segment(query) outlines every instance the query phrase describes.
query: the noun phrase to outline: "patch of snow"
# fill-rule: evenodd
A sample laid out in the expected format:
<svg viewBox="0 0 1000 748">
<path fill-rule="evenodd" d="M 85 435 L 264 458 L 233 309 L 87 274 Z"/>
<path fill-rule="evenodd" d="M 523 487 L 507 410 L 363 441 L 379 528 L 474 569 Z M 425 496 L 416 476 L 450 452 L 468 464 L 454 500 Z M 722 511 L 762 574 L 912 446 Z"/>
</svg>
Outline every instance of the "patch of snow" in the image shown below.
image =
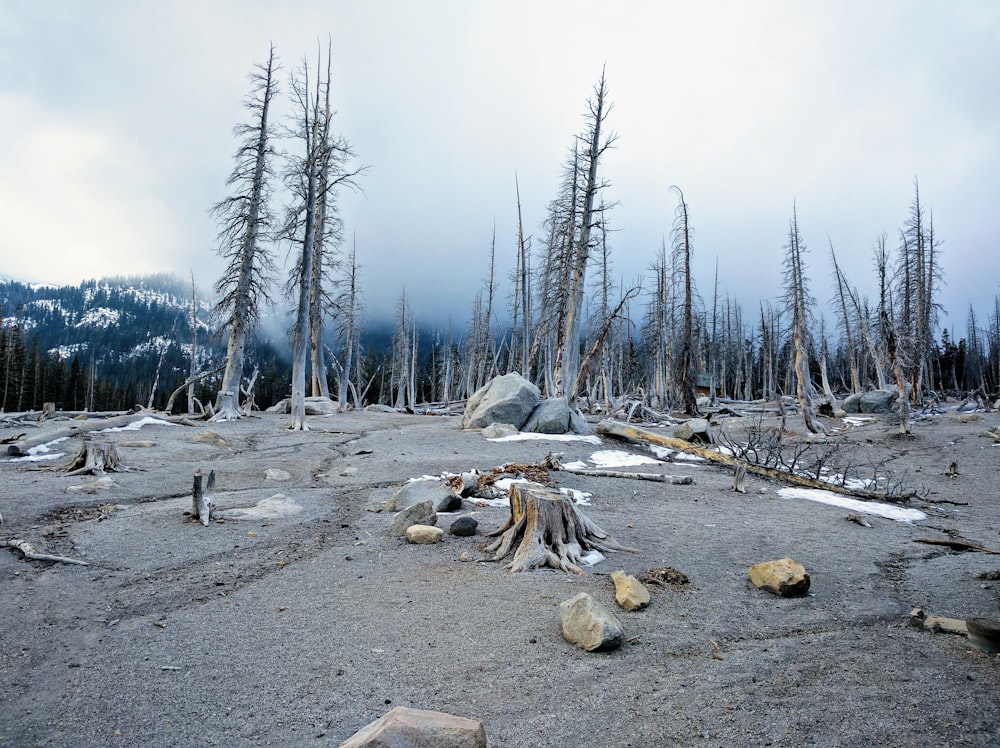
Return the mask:
<svg viewBox="0 0 1000 748">
<path fill-rule="evenodd" d="M 592 550 L 584 554 L 580 559 L 580 566 L 592 566 L 602 561 L 606 558 L 600 551 Z"/>
<path fill-rule="evenodd" d="M 102 328 L 107 328 L 115 324 L 119 321 L 121 315 L 119 311 L 105 307 L 95 307 L 84 312 L 79 321 L 75 326 L 76 328 L 87 326 Z"/>
<path fill-rule="evenodd" d="M 777 494 L 784 499 L 802 499 L 839 507 L 853 511 L 881 517 L 901 522 L 908 522 L 921 521 L 927 519 L 927 515 L 923 511 L 877 502 L 859 500 L 824 490 L 788 487 L 780 489 Z"/>
<path fill-rule="evenodd" d="M 662 460 L 697 462 L 706 462 L 705 458 L 695 455 L 675 450 L 665 447 L 654 445 L 650 445 L 650 451 L 655 455 Z M 720 451 L 723 451 L 725 448 L 720 447 Z"/>
<path fill-rule="evenodd" d="M 487 440 L 493 442 L 509 442 L 530 440 L 572 442 L 576 441 L 598 445 L 602 443 L 599 436 L 593 435 L 563 434 L 545 434 L 530 432 L 521 432 L 508 436 Z"/>
<path fill-rule="evenodd" d="M 592 493 L 579 491 L 571 488 L 563 487 L 559 489 L 561 493 L 571 498 L 576 505 L 583 506 L 591 506 L 590 498 L 594 495 Z"/>
<path fill-rule="evenodd" d="M 64 345 L 47 350 L 50 356 L 57 356 L 62 360 L 67 360 L 71 359 L 73 355 L 87 350 L 89 346 L 85 343 L 75 343 L 77 344 Z"/>
<path fill-rule="evenodd" d="M 593 453 L 589 459 L 593 464 L 599 468 L 609 468 L 624 467 L 648 464 L 662 464 L 661 461 L 650 457 L 620 450 L 600 450 Z"/>
<path fill-rule="evenodd" d="M 842 420 L 847 426 L 860 426 L 869 423 L 874 422 L 876 419 L 872 417 L 858 416 L 845 416 Z"/>
<path fill-rule="evenodd" d="M 53 446 L 61 442 L 69 439 L 69 437 L 61 437 L 49 442 L 32 447 L 27 450 L 27 455 L 10 460 L 10 462 L 37 462 L 57 459 L 64 456 L 65 453 L 53 451 Z"/>
<path fill-rule="evenodd" d="M 150 416 L 146 416 L 121 427 L 111 427 L 106 429 L 100 430 L 100 433 L 134 431 L 138 431 L 142 426 L 149 425 L 159 425 L 176 426 L 177 424 Z"/>
<path fill-rule="evenodd" d="M 592 467 L 585 462 L 581 461 L 574 461 L 567 463 L 563 464 L 563 469 L 569 471 L 588 469 Z"/>
</svg>

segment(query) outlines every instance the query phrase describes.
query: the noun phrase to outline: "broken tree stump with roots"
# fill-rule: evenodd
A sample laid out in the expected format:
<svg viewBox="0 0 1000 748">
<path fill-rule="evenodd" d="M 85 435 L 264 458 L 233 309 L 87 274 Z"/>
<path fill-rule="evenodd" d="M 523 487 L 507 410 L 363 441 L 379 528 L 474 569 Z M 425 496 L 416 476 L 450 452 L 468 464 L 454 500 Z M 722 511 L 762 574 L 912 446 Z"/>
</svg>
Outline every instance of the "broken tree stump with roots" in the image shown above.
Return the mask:
<svg viewBox="0 0 1000 748">
<path fill-rule="evenodd" d="M 638 552 L 638 550 L 620 544 L 594 523 L 574 504 L 571 498 L 555 490 L 536 484 L 513 484 L 510 490 L 510 517 L 505 524 L 488 535 L 500 537 L 485 548 L 486 552 L 495 554 L 492 560 L 499 561 L 514 553 L 506 568 L 513 572 L 526 571 L 546 566 L 568 572 L 582 573 L 579 564 L 585 553 L 593 550 L 605 552 L 618 551 Z"/>
<path fill-rule="evenodd" d="M 97 475 L 107 472 L 127 472 L 132 470 L 124 464 L 117 444 L 113 442 L 91 442 L 84 443 L 76 456 L 65 468 L 68 475 L 73 476 L 87 473 Z"/>
</svg>

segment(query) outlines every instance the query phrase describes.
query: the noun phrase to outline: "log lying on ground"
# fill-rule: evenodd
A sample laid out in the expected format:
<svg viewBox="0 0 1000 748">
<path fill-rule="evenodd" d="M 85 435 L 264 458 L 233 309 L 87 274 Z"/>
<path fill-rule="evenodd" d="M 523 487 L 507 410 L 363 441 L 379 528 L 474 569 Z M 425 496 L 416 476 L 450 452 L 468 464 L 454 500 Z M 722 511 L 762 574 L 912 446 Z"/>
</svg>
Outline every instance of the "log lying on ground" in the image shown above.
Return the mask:
<svg viewBox="0 0 1000 748">
<path fill-rule="evenodd" d="M 68 475 L 73 476 L 88 473 L 94 475 L 99 475 L 105 472 L 128 472 L 132 470 L 124 464 L 117 444 L 112 442 L 88 442 L 80 446 L 82 447 L 76 456 L 65 468 Z"/>
<path fill-rule="evenodd" d="M 6 541 L 5 545 L 16 549 L 20 551 L 25 559 L 58 562 L 76 565 L 89 566 L 87 562 L 80 560 L 61 556 L 41 553 L 37 552 L 28 542 L 15 538 Z"/>
<path fill-rule="evenodd" d="M 42 433 L 38 433 L 30 438 L 20 440 L 7 446 L 7 455 L 14 457 L 22 457 L 27 455 L 30 448 L 62 438 L 67 438 L 94 431 L 127 426 L 135 420 L 148 416 L 154 417 L 165 421 L 187 425 L 197 425 L 186 416 L 171 416 L 155 411 L 140 411 L 102 419 L 92 418 L 79 421 L 63 422 L 55 428 L 47 429 Z"/>
<path fill-rule="evenodd" d="M 734 468 L 743 465 L 747 472 L 796 485 L 869 500 L 888 501 L 899 501 L 911 498 L 916 494 L 912 492 L 904 496 L 891 496 L 877 492 L 862 490 L 852 490 L 841 485 L 829 483 L 786 471 L 747 462 L 707 448 L 700 447 L 685 441 L 613 421 L 606 420 L 599 422 L 596 433 L 623 439 L 635 443 L 655 444 L 700 457 L 708 461 Z"/>
<path fill-rule="evenodd" d="M 663 482 L 675 485 L 689 485 L 694 483 L 692 476 L 682 476 L 665 474 L 597 469 L 584 468 L 576 469 L 562 467 L 561 470 L 572 473 L 592 477 L 626 478 L 658 482 Z"/>
<path fill-rule="evenodd" d="M 585 553 L 594 550 L 605 552 L 621 551 L 636 552 L 639 550 L 621 545 L 583 514 L 569 497 L 555 490 L 536 484 L 512 484 L 510 491 L 511 515 L 507 522 L 489 535 L 500 537 L 485 548 L 486 552 L 495 554 L 492 560 L 500 561 L 513 552 L 513 556 L 506 568 L 512 572 L 525 571 L 546 566 L 569 572 L 582 573 L 579 564 Z"/>
<path fill-rule="evenodd" d="M 917 538 L 912 540 L 914 542 L 933 545 L 941 545 L 960 552 L 965 551 L 978 551 L 990 554 L 1000 555 L 1000 551 L 996 550 L 980 545 L 964 541 L 948 539 Z"/>
</svg>

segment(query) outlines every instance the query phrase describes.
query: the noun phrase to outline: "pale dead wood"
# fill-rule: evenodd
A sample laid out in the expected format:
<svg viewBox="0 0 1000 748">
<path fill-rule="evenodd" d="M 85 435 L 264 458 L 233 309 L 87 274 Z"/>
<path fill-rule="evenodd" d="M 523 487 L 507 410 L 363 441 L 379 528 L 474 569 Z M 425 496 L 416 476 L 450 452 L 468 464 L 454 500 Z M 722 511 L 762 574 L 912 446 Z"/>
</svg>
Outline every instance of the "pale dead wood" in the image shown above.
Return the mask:
<svg viewBox="0 0 1000 748">
<path fill-rule="evenodd" d="M 869 500 L 890 501 L 897 501 L 910 498 L 913 494 L 897 497 L 865 490 L 853 490 L 837 484 L 823 482 L 809 477 L 765 466 L 753 464 L 713 450 L 695 445 L 683 440 L 669 437 L 636 427 L 608 420 L 599 422 L 596 433 L 623 439 L 635 443 L 645 443 L 663 446 L 700 457 L 708 461 L 734 468 L 741 465 L 750 473 L 801 486 Z"/>
<path fill-rule="evenodd" d="M 85 474 L 99 475 L 105 472 L 130 472 L 131 468 L 125 465 L 117 444 L 113 442 L 88 442 L 80 446 L 80 450 L 70 463 L 64 468 L 69 476 Z"/>
<path fill-rule="evenodd" d="M 996 550 L 980 545 L 964 541 L 948 539 L 916 538 L 912 542 L 934 545 L 944 546 L 957 551 L 979 551 L 991 554 L 1000 555 L 1000 551 Z"/>
<path fill-rule="evenodd" d="M 910 618 L 912 624 L 919 627 L 922 627 L 934 632 L 946 633 L 964 636 L 968 636 L 968 629 L 965 620 L 926 614 L 921 608 L 917 608 L 911 611 Z"/>
<path fill-rule="evenodd" d="M 89 566 L 89 563 L 81 560 L 50 554 L 40 553 L 26 541 L 17 538 L 13 538 L 6 541 L 5 545 L 16 549 L 20 551 L 25 559 L 66 563 L 76 565 Z"/>
<path fill-rule="evenodd" d="M 733 490 L 740 493 L 746 493 L 746 465 L 742 463 L 735 465 L 733 481 Z"/>
<path fill-rule="evenodd" d="M 215 474 L 213 469 L 210 473 L 204 487 L 202 481 L 203 476 L 200 468 L 195 471 L 193 479 L 192 502 L 191 516 L 204 526 L 208 526 L 214 510 L 214 498 L 211 492 L 214 490 L 215 480 Z"/>
<path fill-rule="evenodd" d="M 7 446 L 7 455 L 14 457 L 22 457 L 27 455 L 30 448 L 62 438 L 67 438 L 95 431 L 126 426 L 136 420 L 148 415 L 165 421 L 187 425 L 198 425 L 186 417 L 171 416 L 154 411 L 140 411 L 99 419 L 75 420 L 68 424 L 45 430 L 29 438 L 20 440 Z"/>
<path fill-rule="evenodd" d="M 690 476 L 680 476 L 676 475 L 601 469 L 593 469 L 587 468 L 573 469 L 562 467 L 563 471 L 591 477 L 625 478 L 667 483 L 675 485 L 689 485 L 694 483 L 694 479 Z"/>
<path fill-rule="evenodd" d="M 567 495 L 540 485 L 526 484 L 514 484 L 510 491 L 511 514 L 507 522 L 489 535 L 499 538 L 485 548 L 486 552 L 495 554 L 492 561 L 500 561 L 513 552 L 511 562 L 505 567 L 512 572 L 525 571 L 547 566 L 569 572 L 582 573 L 579 564 L 584 554 L 592 550 L 638 552 L 638 550 L 621 545 L 583 514 Z"/>
<path fill-rule="evenodd" d="M 177 396 L 184 390 L 194 384 L 204 379 L 221 372 L 226 366 L 221 365 L 212 370 L 188 377 L 182 384 L 173 391 L 169 397 L 164 409 L 165 413 L 170 413 Z"/>
</svg>

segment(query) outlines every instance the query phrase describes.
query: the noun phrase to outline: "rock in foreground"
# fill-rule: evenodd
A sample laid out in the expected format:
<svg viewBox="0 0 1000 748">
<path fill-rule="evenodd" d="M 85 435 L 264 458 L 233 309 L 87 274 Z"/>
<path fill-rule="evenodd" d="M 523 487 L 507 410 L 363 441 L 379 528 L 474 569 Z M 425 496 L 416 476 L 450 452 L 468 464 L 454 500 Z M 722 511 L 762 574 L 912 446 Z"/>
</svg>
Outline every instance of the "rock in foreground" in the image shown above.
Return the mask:
<svg viewBox="0 0 1000 748">
<path fill-rule="evenodd" d="M 366 726 L 342 743 L 339 748 L 432 748 L 487 748 L 486 730 L 480 721 L 436 711 L 415 709 L 406 707 L 395 707 L 382 717 Z"/>
<path fill-rule="evenodd" d="M 623 627 L 618 619 L 612 613 L 586 593 L 582 592 L 572 598 L 560 603 L 560 614 L 564 639 L 587 651 L 609 650 L 620 647 L 624 639 Z"/>
<path fill-rule="evenodd" d="M 516 373 L 516 371 L 502 376 L 496 377 L 474 393 L 469 399 L 463 416 L 462 427 L 466 429 L 483 428 L 493 423 L 508 423 L 519 429 L 523 426 L 540 400 L 540 389 Z"/>
<path fill-rule="evenodd" d="M 785 558 L 763 562 L 751 566 L 748 572 L 748 578 L 755 586 L 782 597 L 789 597 L 803 595 L 808 591 L 810 584 L 810 578 L 804 567 L 793 559 Z"/>
</svg>

